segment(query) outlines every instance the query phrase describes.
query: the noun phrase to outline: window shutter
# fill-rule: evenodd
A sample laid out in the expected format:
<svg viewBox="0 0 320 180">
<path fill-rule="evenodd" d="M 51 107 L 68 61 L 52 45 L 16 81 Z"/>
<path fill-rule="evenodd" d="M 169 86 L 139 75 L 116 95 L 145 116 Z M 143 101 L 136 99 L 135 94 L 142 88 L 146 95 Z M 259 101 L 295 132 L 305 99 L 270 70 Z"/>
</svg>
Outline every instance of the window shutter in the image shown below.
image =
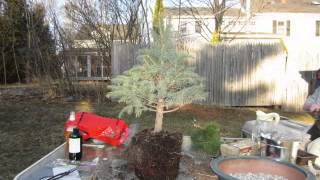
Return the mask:
<svg viewBox="0 0 320 180">
<path fill-rule="evenodd" d="M 290 29 L 291 27 L 290 20 L 287 20 L 286 27 L 286 35 L 289 36 L 290 36 Z"/>
<path fill-rule="evenodd" d="M 201 28 L 201 22 L 199 21 L 195 21 L 195 32 L 197 33 L 201 33 L 202 26 Z"/>
<path fill-rule="evenodd" d="M 273 34 L 275 34 L 277 33 L 277 21 L 275 20 L 273 20 L 273 25 L 272 23 L 273 32 L 272 30 Z"/>
</svg>

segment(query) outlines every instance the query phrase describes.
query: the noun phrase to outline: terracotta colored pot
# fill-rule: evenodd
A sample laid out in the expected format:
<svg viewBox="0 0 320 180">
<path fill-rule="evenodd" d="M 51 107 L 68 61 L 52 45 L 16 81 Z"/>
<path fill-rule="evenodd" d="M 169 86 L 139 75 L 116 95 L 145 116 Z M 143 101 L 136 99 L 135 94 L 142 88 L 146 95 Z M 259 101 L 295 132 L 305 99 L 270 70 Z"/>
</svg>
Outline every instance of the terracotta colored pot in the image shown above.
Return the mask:
<svg viewBox="0 0 320 180">
<path fill-rule="evenodd" d="M 222 157 L 212 160 L 210 164 L 211 168 L 214 173 L 218 175 L 219 179 L 224 180 L 237 180 L 228 174 L 235 173 L 259 173 L 275 175 L 281 176 L 288 179 L 303 180 L 315 180 L 315 176 L 310 172 L 295 165 L 290 163 L 285 162 L 275 161 L 270 159 L 258 157 L 252 157 L 249 156 L 245 157 Z"/>
</svg>

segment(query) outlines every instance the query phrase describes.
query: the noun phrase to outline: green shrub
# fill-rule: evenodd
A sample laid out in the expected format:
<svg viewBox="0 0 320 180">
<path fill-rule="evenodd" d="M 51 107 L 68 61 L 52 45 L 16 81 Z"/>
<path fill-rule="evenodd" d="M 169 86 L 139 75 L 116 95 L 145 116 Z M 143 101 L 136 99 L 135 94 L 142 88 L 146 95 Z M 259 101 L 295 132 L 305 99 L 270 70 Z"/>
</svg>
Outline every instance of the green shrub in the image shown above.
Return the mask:
<svg viewBox="0 0 320 180">
<path fill-rule="evenodd" d="M 206 128 L 202 129 L 198 128 L 193 130 L 191 133 L 191 137 L 193 146 L 195 149 L 202 150 L 205 152 L 216 155 L 219 151 L 220 145 L 220 128 L 218 124 L 216 123 L 210 123 Z"/>
</svg>

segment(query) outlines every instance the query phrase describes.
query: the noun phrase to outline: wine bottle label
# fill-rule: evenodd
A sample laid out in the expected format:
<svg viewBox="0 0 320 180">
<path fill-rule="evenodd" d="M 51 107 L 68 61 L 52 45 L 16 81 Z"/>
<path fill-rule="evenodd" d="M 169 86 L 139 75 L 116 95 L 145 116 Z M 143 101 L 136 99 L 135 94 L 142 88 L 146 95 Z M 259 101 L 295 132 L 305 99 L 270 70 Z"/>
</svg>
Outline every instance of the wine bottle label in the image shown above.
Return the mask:
<svg viewBox="0 0 320 180">
<path fill-rule="evenodd" d="M 69 141 L 69 153 L 79 153 L 81 151 L 80 138 L 74 138 L 76 139 L 70 138 Z"/>
</svg>

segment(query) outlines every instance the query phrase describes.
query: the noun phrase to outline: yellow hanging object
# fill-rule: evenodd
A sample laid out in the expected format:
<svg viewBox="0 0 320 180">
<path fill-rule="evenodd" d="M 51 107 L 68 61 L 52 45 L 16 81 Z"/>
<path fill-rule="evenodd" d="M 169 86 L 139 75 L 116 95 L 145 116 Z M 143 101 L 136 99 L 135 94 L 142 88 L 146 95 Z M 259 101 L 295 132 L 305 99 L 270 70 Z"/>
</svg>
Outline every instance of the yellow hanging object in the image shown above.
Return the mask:
<svg viewBox="0 0 320 180">
<path fill-rule="evenodd" d="M 213 45 L 215 45 L 219 43 L 220 42 L 218 36 L 218 32 L 217 34 L 214 30 L 211 35 L 211 38 L 210 43 Z"/>
</svg>

